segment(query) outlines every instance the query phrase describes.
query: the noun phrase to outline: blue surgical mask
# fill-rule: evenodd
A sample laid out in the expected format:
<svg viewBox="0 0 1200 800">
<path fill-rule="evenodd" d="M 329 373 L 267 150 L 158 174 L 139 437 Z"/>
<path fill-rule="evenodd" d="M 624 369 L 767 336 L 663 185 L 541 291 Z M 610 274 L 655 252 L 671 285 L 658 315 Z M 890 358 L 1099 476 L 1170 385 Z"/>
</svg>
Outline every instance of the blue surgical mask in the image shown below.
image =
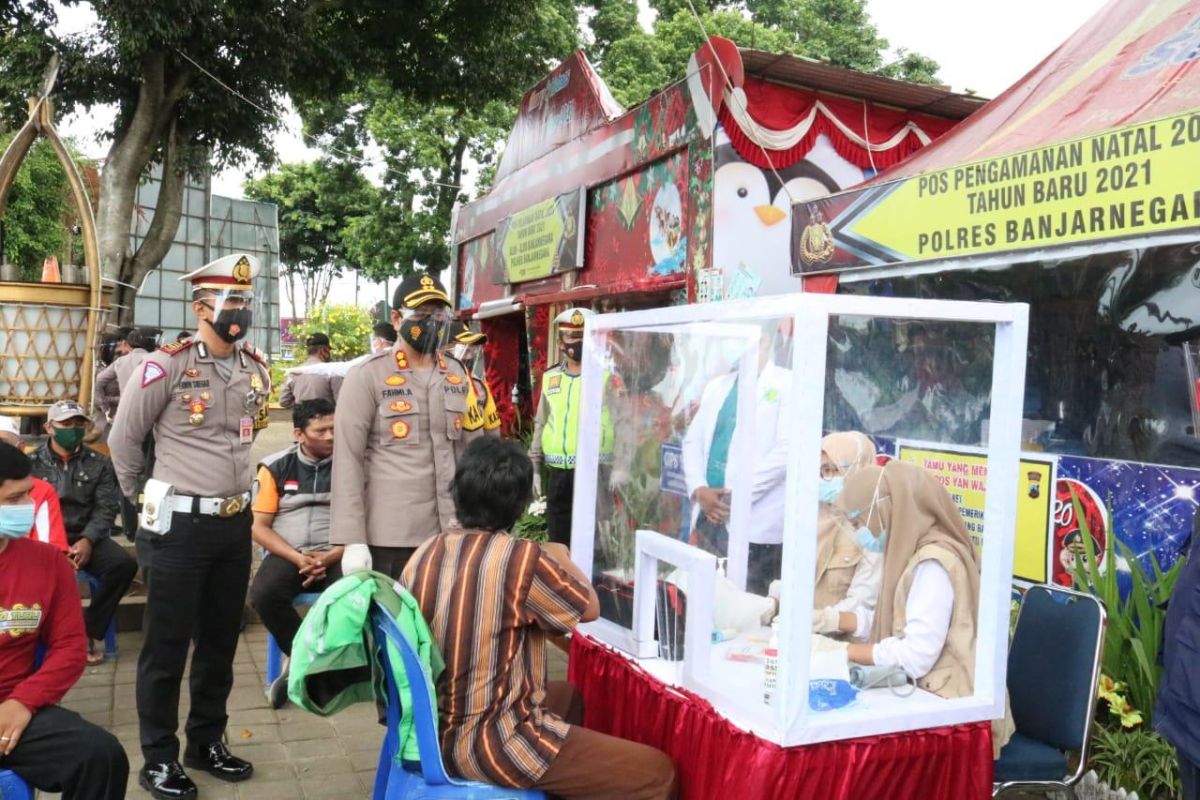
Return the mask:
<svg viewBox="0 0 1200 800">
<path fill-rule="evenodd" d="M 9 505 L 0 506 L 0 536 L 16 539 L 24 537 L 29 534 L 34 524 L 34 504 Z"/>
<path fill-rule="evenodd" d="M 864 551 L 876 553 L 883 553 L 886 542 L 886 530 L 877 536 L 866 526 L 860 526 L 855 533 L 855 541 Z"/>
<path fill-rule="evenodd" d="M 819 499 L 821 503 L 829 504 L 833 503 L 842 492 L 844 479 L 842 476 L 836 476 L 832 478 L 821 478 L 819 485 Z"/>
<path fill-rule="evenodd" d="M 838 679 L 815 679 L 809 681 L 809 693 L 808 698 L 809 708 L 815 712 L 823 712 L 836 710 L 850 705 L 856 701 L 859 690 L 847 681 Z"/>
</svg>

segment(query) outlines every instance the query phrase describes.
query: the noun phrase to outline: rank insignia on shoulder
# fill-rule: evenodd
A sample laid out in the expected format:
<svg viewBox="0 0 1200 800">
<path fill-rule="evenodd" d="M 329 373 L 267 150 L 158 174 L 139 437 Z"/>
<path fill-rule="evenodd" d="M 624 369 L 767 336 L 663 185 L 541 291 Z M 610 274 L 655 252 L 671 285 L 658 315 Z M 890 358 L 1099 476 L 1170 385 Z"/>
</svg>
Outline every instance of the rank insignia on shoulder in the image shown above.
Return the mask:
<svg viewBox="0 0 1200 800">
<path fill-rule="evenodd" d="M 404 439 L 408 437 L 411 429 L 409 424 L 402 420 L 398 420 L 391 425 L 391 431 L 394 439 Z"/>
<path fill-rule="evenodd" d="M 408 369 L 408 363 L 406 354 L 402 350 L 397 350 L 395 356 L 396 363 L 398 369 L 404 370 Z"/>
<path fill-rule="evenodd" d="M 166 343 L 159 348 L 160 351 L 165 352 L 173 356 L 189 348 L 194 342 L 191 338 L 180 341 L 175 341 Z"/>
<path fill-rule="evenodd" d="M 439 355 L 438 361 L 438 365 L 440 370 L 445 371 L 447 370 L 447 364 L 445 360 Z"/>
<path fill-rule="evenodd" d="M 269 366 L 269 361 L 267 355 L 253 345 L 247 342 L 243 342 L 242 351 L 264 366 Z"/>
<path fill-rule="evenodd" d="M 406 379 L 400 375 L 391 375 L 384 379 L 384 384 L 388 386 L 400 386 L 406 384 Z"/>
</svg>

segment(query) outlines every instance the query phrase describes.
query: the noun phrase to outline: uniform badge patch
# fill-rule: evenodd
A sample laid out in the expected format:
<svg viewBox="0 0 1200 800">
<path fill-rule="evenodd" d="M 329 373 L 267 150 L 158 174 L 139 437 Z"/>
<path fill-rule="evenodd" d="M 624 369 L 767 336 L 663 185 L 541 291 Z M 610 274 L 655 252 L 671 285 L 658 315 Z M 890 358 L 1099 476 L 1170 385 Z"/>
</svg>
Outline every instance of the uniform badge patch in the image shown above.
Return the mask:
<svg viewBox="0 0 1200 800">
<path fill-rule="evenodd" d="M 200 371 L 196 368 L 187 368 L 185 371 L 185 376 L 189 378 L 196 378 L 200 376 Z"/>
<path fill-rule="evenodd" d="M 165 377 L 166 373 L 165 369 L 155 361 L 147 361 L 144 366 L 141 387 L 144 388 Z"/>
<path fill-rule="evenodd" d="M 412 404 L 402 400 L 397 400 L 390 403 L 389 407 L 392 412 L 403 413 L 412 409 Z"/>
<path fill-rule="evenodd" d="M 456 375 L 448 375 L 446 379 L 448 383 L 454 385 L 458 385 L 462 383 L 462 379 Z"/>
<path fill-rule="evenodd" d="M 557 375 L 552 375 L 548 383 L 548 389 L 558 389 L 561 384 L 561 376 Z"/>
<path fill-rule="evenodd" d="M 403 376 L 397 375 L 391 375 L 384 379 L 385 386 L 400 386 L 405 384 L 406 380 Z"/>
<path fill-rule="evenodd" d="M 409 424 L 401 419 L 392 424 L 391 431 L 394 439 L 404 439 L 408 437 L 411 429 Z"/>
<path fill-rule="evenodd" d="M 298 480 L 285 480 L 284 485 L 284 491 L 287 493 L 294 493 L 299 491 L 299 487 L 300 485 Z"/>
<path fill-rule="evenodd" d="M 396 363 L 398 368 L 404 370 L 408 369 L 407 355 L 402 351 L 397 350 L 395 356 Z"/>
<path fill-rule="evenodd" d="M 454 419 L 454 427 L 456 431 L 460 431 L 463 426 L 463 420 L 462 415 L 460 415 Z"/>
</svg>

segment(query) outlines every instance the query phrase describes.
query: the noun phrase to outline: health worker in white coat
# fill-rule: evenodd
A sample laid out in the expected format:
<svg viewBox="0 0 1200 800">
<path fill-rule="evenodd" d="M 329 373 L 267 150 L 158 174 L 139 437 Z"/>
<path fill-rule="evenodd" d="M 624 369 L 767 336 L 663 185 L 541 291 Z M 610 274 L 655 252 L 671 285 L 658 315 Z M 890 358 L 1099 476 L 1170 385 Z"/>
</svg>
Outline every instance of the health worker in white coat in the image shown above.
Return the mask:
<svg viewBox="0 0 1200 800">
<path fill-rule="evenodd" d="M 780 575 L 788 445 L 788 426 L 783 411 L 790 407 L 791 372 L 774 363 L 772 333 L 765 330 L 760 340 L 755 414 L 752 473 L 746 484 L 752 493 L 748 533 L 749 546 L 746 591 L 765 596 L 771 580 Z M 739 375 L 736 370 L 713 379 L 704 389 L 697 413 L 682 441 L 683 465 L 688 492 L 692 505 L 692 543 L 721 557 L 728 556 L 730 499 L 735 476 L 727 470 L 736 434 Z"/>
</svg>

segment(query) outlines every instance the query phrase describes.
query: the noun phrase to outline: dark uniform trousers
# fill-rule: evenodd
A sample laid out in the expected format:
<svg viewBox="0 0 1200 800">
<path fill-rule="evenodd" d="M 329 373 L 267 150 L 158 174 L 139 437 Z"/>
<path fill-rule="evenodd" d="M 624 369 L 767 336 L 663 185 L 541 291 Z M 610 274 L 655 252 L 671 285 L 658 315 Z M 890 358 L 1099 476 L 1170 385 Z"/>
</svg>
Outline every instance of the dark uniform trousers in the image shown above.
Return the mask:
<svg viewBox="0 0 1200 800">
<path fill-rule="evenodd" d="M 137 563 L 125 550 L 107 535 L 92 542 L 92 554 L 83 569 L 99 579 L 99 586 L 92 596 L 88 607 L 84 612 L 85 629 L 92 640 L 102 640 L 122 598 L 128 590 L 137 572 Z"/>
<path fill-rule="evenodd" d="M 570 547 L 575 469 L 552 468 L 547 469 L 546 506 L 547 530 L 549 541 Z"/>
<path fill-rule="evenodd" d="M 342 577 L 340 564 L 332 564 L 326 569 L 326 578 L 303 587 L 304 578 L 294 564 L 284 558 L 274 555 L 266 555 L 257 571 L 250 592 L 251 604 L 270 633 L 274 636 L 281 651 L 286 655 L 291 656 L 292 643 L 302 621 L 293 604 L 294 598 L 301 593 L 319 593 Z"/>
<path fill-rule="evenodd" d="M 0 768 L 9 769 L 42 792 L 62 793 L 64 800 L 115 800 L 125 797 L 129 766 L 126 754 L 118 741 L 112 734 L 83 719 L 76 713 L 57 706 L 48 706 L 35 713 L 12 753 L 0 758 Z"/>
<path fill-rule="evenodd" d="M 179 693 L 190 643 L 194 645 L 189 684 L 191 705 L 185 728 L 189 749 L 198 750 L 221 739 L 227 724 L 226 704 L 233 682 L 233 660 L 235 655 L 251 564 L 251 514 L 249 510 L 228 518 L 175 512 L 167 535 L 138 531 L 140 555 L 148 561 L 147 604 L 144 621 L 144 641 L 138 664 L 137 701 L 143 754 L 148 764 L 179 759 L 178 721 Z"/>
</svg>

